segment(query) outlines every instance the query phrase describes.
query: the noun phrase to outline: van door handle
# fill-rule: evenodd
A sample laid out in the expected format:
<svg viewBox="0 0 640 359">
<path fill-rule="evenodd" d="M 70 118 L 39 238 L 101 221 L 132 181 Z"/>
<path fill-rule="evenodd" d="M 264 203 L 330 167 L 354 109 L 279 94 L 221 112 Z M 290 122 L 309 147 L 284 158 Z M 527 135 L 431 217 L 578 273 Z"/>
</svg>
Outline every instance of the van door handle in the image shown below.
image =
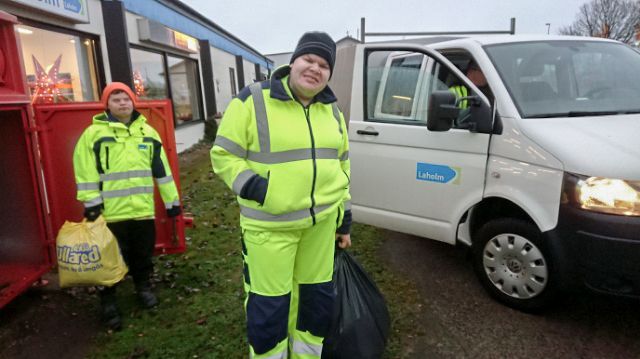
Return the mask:
<svg viewBox="0 0 640 359">
<path fill-rule="evenodd" d="M 379 132 L 375 131 L 361 130 L 357 130 L 356 133 L 361 135 L 365 135 L 378 136 L 379 134 Z"/>
</svg>

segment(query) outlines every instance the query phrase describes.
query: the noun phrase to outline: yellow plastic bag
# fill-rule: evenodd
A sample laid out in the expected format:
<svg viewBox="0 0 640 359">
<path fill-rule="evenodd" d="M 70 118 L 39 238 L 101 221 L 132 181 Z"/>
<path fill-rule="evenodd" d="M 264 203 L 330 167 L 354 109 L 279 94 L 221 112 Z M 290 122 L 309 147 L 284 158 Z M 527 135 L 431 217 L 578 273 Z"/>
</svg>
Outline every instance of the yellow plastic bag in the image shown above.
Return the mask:
<svg viewBox="0 0 640 359">
<path fill-rule="evenodd" d="M 104 219 L 101 215 L 93 222 L 83 221 L 79 223 L 66 221 L 59 232 L 56 241 L 58 267 L 60 287 L 85 286 L 98 285 L 111 286 L 122 280 L 128 271 L 123 259 L 116 239 L 107 226 Z"/>
</svg>

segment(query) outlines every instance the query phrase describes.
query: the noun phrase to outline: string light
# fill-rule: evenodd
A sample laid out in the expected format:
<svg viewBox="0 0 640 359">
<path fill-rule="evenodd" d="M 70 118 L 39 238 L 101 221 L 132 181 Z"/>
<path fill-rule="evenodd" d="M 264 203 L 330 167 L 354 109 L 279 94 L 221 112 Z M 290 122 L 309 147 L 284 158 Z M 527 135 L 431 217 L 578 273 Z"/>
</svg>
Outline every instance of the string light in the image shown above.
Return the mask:
<svg viewBox="0 0 640 359">
<path fill-rule="evenodd" d="M 139 70 L 134 70 L 133 75 L 134 90 L 137 96 L 140 97 L 145 96 L 145 92 L 144 83 L 145 81 L 141 74 Z"/>
</svg>

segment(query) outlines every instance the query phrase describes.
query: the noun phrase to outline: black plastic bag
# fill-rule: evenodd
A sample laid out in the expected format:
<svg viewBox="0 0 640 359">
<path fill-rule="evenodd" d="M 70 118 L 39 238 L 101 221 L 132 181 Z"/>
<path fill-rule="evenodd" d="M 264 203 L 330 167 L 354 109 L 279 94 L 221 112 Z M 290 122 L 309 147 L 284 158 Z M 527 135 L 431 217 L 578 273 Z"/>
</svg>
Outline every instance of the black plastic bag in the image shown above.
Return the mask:
<svg viewBox="0 0 640 359">
<path fill-rule="evenodd" d="M 376 359 L 382 357 L 389 331 L 390 321 L 388 310 L 383 297 L 376 285 L 355 259 L 347 251 L 336 248 L 333 279 L 336 298 L 329 334 L 324 339 L 322 358 L 329 359 Z"/>
</svg>

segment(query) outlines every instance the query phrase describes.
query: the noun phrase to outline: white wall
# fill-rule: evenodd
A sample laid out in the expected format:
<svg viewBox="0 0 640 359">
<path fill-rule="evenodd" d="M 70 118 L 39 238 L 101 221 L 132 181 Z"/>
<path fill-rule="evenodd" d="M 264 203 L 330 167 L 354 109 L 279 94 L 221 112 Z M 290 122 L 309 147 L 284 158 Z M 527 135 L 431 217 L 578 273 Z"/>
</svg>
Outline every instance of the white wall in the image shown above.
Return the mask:
<svg viewBox="0 0 640 359">
<path fill-rule="evenodd" d="M 244 78 L 245 86 L 247 86 L 251 84 L 255 81 L 256 77 L 255 68 L 255 64 L 244 59 L 243 58 L 243 62 Z"/>
<path fill-rule="evenodd" d="M 266 55 L 266 57 L 274 61 L 274 70 L 280 66 L 285 64 L 289 64 L 290 59 L 293 52 L 288 52 L 286 53 L 282 53 Z"/>
<path fill-rule="evenodd" d="M 204 134 L 204 122 L 198 122 L 196 123 L 187 125 L 181 127 L 176 130 L 176 144 L 177 152 L 180 153 L 191 147 L 199 142 L 203 138 Z"/>
<path fill-rule="evenodd" d="M 233 68 L 236 81 L 236 88 L 238 85 L 237 78 L 236 61 L 235 56 L 231 54 L 211 46 L 212 65 L 213 69 L 215 94 L 216 98 L 216 106 L 219 112 L 224 112 L 232 98 L 231 83 L 229 72 L 229 68 Z M 237 89 L 238 92 L 241 89 Z"/>
</svg>

